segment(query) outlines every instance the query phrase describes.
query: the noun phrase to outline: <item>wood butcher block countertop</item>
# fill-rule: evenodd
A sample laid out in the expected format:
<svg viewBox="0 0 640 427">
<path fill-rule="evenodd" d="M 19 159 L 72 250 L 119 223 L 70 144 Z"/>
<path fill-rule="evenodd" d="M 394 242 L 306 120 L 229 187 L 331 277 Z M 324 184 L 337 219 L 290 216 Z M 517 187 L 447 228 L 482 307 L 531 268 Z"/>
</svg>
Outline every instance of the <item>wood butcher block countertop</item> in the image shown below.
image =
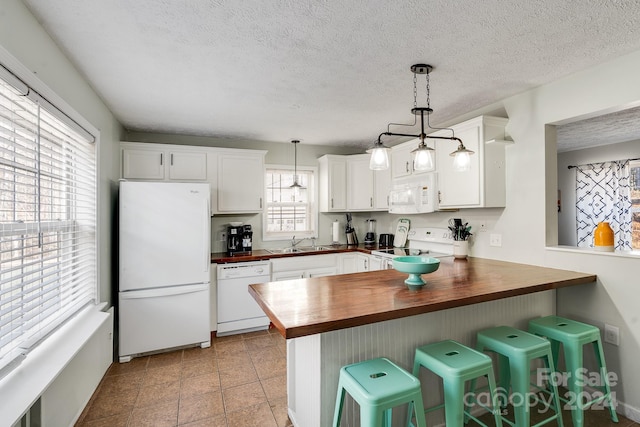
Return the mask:
<svg viewBox="0 0 640 427">
<path fill-rule="evenodd" d="M 287 339 L 321 333 L 462 306 L 559 288 L 596 282 L 596 275 L 529 265 L 478 258 L 458 260 L 449 257 L 442 259 L 438 271 L 421 276 L 428 283 L 417 291 L 412 291 L 404 284 L 407 274 L 389 270 L 255 284 L 249 286 L 249 291 L 282 335 Z"/>
</svg>

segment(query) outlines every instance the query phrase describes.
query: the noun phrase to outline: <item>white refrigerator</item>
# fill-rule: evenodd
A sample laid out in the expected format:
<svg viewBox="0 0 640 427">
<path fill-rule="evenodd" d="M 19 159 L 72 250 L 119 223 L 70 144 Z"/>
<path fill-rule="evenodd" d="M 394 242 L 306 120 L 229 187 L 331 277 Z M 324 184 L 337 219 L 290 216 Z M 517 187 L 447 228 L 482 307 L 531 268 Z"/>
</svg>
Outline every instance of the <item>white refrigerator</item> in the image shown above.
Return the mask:
<svg viewBox="0 0 640 427">
<path fill-rule="evenodd" d="M 205 183 L 142 182 L 121 181 L 119 195 L 119 287 L 118 291 L 119 325 L 119 362 L 127 362 L 135 355 L 198 343 L 202 348 L 210 346 L 210 185 Z"/>
</svg>

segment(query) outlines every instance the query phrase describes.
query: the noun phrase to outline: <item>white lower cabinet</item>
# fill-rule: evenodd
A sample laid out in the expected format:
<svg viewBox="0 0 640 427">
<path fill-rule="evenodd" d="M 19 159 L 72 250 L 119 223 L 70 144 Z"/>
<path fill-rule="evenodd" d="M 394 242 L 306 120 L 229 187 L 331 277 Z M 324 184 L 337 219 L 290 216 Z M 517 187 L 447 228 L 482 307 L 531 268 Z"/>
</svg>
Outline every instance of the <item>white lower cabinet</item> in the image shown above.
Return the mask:
<svg viewBox="0 0 640 427">
<path fill-rule="evenodd" d="M 271 260 L 272 266 L 272 273 L 271 280 L 276 281 L 302 279 L 334 275 L 338 274 L 338 258 L 337 254 L 327 254 L 323 255 L 318 255 L 298 256 L 283 258 L 276 258 Z"/>
<path fill-rule="evenodd" d="M 348 274 L 357 272 L 357 266 L 358 254 L 355 252 L 348 252 L 344 253 L 340 253 L 338 258 L 339 262 L 339 274 Z"/>
</svg>

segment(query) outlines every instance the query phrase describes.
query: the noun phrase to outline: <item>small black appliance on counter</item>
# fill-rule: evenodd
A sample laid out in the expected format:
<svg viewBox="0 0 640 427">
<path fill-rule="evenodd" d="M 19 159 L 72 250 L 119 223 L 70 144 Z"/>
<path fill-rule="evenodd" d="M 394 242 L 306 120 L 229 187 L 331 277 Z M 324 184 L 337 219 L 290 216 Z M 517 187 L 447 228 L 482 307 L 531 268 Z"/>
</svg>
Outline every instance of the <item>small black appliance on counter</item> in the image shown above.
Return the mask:
<svg viewBox="0 0 640 427">
<path fill-rule="evenodd" d="M 242 225 L 242 223 L 233 222 L 227 228 L 227 256 L 250 254 L 252 249 L 252 236 L 251 225 Z"/>
<path fill-rule="evenodd" d="M 379 241 L 379 245 L 378 243 L 379 248 L 389 248 L 393 247 L 394 239 L 394 235 L 392 234 L 380 234 Z"/>
</svg>

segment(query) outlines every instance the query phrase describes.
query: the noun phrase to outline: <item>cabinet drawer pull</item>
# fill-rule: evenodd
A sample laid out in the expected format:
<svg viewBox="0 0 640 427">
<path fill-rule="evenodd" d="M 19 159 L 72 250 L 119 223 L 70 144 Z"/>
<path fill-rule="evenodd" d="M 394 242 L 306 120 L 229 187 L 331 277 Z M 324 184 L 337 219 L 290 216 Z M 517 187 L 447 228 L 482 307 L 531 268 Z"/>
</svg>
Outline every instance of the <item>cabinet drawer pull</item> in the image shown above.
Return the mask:
<svg viewBox="0 0 640 427">
<path fill-rule="evenodd" d="M 406 167 L 405 167 L 407 174 L 409 171 L 409 163 L 407 160 L 406 165 Z"/>
</svg>

